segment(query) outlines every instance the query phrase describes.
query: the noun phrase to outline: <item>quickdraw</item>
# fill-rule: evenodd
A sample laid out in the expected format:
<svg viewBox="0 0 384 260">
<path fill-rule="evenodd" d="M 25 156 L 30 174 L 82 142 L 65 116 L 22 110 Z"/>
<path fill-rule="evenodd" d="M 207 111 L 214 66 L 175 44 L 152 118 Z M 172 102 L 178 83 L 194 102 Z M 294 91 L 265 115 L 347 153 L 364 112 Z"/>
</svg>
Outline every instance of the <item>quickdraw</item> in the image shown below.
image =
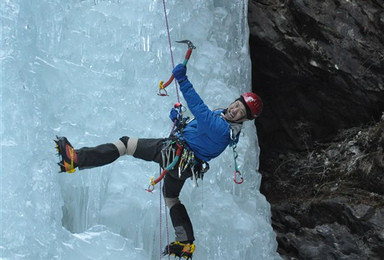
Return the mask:
<svg viewBox="0 0 384 260">
<path fill-rule="evenodd" d="M 232 144 L 234 158 L 234 162 L 235 168 L 234 177 L 233 179 L 236 184 L 242 184 L 244 180 L 240 171 L 239 171 L 236 159 L 238 158 L 238 154 L 235 149 L 236 149 L 236 143 L 234 142 L 233 146 Z M 240 178 L 240 180 L 237 179 Z"/>
<path fill-rule="evenodd" d="M 236 142 L 235 141 L 234 137 L 232 137 L 232 130 L 231 133 L 232 145 L 234 161 L 235 170 L 233 180 L 236 184 L 242 184 L 244 180 L 242 175 L 238 168 L 237 162 L 238 154 L 236 150 L 237 146 Z"/>
<path fill-rule="evenodd" d="M 191 171 L 192 170 L 195 163 L 195 161 L 194 152 L 190 150 L 186 149 L 184 149 L 179 165 L 178 170 L 178 174 L 179 178 L 181 178 L 181 174 L 186 171 L 187 167 L 191 167 Z"/>
<path fill-rule="evenodd" d="M 149 187 L 145 190 L 152 193 L 154 189 L 156 184 L 161 181 L 170 170 L 172 170 L 179 160 L 184 147 L 178 143 L 176 143 L 177 147 L 176 153 L 174 158 L 172 162 L 165 168 L 159 176 L 158 178 L 154 179 L 154 177 L 151 177 Z"/>
<path fill-rule="evenodd" d="M 184 43 L 188 45 L 188 49 L 186 53 L 185 58 L 183 62 L 183 65 L 186 66 L 190 57 L 192 53 L 192 50 L 196 48 L 190 40 L 184 40 L 180 41 L 175 41 L 178 43 Z M 159 86 L 159 90 L 158 95 L 161 96 L 168 96 L 168 94 L 165 88 L 174 80 L 174 75 L 172 74 L 168 81 L 164 83 L 164 81 L 160 81 Z"/>
</svg>

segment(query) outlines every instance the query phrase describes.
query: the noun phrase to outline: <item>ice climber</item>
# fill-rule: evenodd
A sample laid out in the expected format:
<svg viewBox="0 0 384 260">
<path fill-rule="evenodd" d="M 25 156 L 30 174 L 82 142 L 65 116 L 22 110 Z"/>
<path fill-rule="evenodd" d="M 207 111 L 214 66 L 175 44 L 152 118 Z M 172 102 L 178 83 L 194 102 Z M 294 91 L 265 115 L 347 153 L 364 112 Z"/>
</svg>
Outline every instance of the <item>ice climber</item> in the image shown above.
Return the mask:
<svg viewBox="0 0 384 260">
<path fill-rule="evenodd" d="M 111 163 L 123 155 L 128 155 L 148 161 L 153 161 L 159 164 L 162 168 L 166 168 L 176 158 L 175 153 L 170 151 L 179 150 L 180 157 L 174 167 L 168 171 L 164 178 L 163 195 L 170 211 L 170 215 L 176 236 L 175 241 L 165 247 L 164 255 L 168 254 L 190 259 L 195 249 L 194 241 L 195 239 L 192 225 L 186 209 L 179 199 L 180 192 L 186 179 L 190 177 L 200 177 L 207 168 L 207 162 L 218 156 L 230 145 L 237 141 L 242 127 L 242 123 L 248 120 L 253 120 L 261 114 L 263 104 L 259 96 L 250 92 L 244 93 L 224 110 L 214 111 L 210 110 L 196 92 L 186 74 L 186 67 L 179 63 L 173 70 L 173 75 L 178 82 L 184 98 L 194 118 L 188 122 L 180 116 L 179 110 L 174 108 L 170 112 L 170 119 L 178 124 L 178 131 L 169 137 L 152 139 L 123 136 L 117 142 L 104 144 L 94 147 L 85 147 L 75 150 L 66 137 L 57 137 L 56 144 L 61 159 L 59 163 L 61 171 L 72 173 L 76 168 L 83 169 L 101 166 Z"/>
</svg>

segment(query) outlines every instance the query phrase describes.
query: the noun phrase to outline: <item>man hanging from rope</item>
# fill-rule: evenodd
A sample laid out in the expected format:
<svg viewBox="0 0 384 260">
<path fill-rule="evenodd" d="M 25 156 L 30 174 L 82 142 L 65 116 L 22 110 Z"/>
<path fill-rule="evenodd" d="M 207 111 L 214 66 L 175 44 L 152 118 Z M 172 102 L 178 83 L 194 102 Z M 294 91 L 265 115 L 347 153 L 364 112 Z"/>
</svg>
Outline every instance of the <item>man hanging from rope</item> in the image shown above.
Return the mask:
<svg viewBox="0 0 384 260">
<path fill-rule="evenodd" d="M 173 76 L 178 81 L 181 91 L 189 109 L 195 118 L 188 123 L 181 115 L 179 107 L 171 109 L 170 119 L 179 126 L 178 131 L 168 138 L 148 139 L 124 136 L 115 142 L 104 144 L 94 147 L 85 147 L 75 150 L 66 137 L 57 137 L 56 144 L 61 159 L 59 163 L 61 172 L 73 173 L 76 168 L 83 169 L 101 166 L 111 163 L 123 155 L 128 155 L 148 161 L 155 161 L 163 168 L 168 170 L 164 177 L 163 193 L 166 204 L 170 210 L 170 214 L 176 237 L 175 241 L 165 247 L 164 255 L 168 254 L 190 259 L 195 249 L 193 228 L 185 206 L 179 201 L 179 195 L 186 179 L 192 177 L 200 177 L 207 168 L 207 162 L 221 154 L 228 145 L 233 145 L 237 143 L 243 122 L 254 119 L 261 114 L 263 104 L 259 96 L 250 92 L 242 94 L 224 110 L 216 111 L 210 110 L 196 92 L 186 75 L 186 66 L 179 64 L 173 70 Z M 173 167 L 167 168 L 170 164 Z"/>
</svg>

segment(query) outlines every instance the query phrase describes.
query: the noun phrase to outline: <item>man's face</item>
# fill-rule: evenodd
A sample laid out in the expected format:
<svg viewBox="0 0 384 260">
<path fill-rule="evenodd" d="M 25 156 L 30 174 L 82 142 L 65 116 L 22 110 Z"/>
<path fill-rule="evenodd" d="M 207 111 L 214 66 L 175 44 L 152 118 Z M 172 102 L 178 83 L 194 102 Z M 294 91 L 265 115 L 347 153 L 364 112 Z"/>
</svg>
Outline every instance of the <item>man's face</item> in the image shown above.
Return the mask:
<svg viewBox="0 0 384 260">
<path fill-rule="evenodd" d="M 248 120 L 246 116 L 247 116 L 246 109 L 244 105 L 241 101 L 238 100 L 229 105 L 225 114 L 224 117 L 227 121 L 238 122 L 243 122 Z"/>
</svg>

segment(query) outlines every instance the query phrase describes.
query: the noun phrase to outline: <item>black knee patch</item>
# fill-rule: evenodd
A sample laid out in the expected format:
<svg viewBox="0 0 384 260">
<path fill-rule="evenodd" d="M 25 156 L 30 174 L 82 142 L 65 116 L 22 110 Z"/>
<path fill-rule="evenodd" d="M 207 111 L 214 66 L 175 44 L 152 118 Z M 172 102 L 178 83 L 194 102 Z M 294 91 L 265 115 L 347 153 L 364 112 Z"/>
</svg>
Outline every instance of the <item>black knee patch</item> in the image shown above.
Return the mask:
<svg viewBox="0 0 384 260">
<path fill-rule="evenodd" d="M 120 140 L 124 143 L 126 149 L 127 149 L 127 145 L 129 138 L 128 136 L 124 136 L 119 139 Z"/>
</svg>

